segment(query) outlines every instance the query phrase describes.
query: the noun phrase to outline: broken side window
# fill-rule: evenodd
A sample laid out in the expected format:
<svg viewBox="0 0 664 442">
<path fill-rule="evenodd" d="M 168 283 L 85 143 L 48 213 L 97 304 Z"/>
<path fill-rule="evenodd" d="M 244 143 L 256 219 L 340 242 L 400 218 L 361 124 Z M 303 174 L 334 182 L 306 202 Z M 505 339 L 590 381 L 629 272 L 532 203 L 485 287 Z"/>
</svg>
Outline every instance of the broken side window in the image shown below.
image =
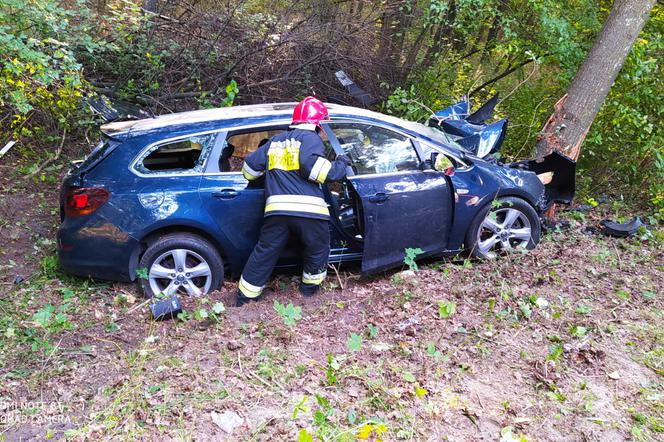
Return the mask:
<svg viewBox="0 0 664 442">
<path fill-rule="evenodd" d="M 211 151 L 216 134 L 206 134 L 208 135 L 193 136 L 188 138 L 157 145 L 145 152 L 136 164 L 135 169 L 144 174 L 160 174 L 178 172 L 202 172 L 205 162 Z"/>
</svg>

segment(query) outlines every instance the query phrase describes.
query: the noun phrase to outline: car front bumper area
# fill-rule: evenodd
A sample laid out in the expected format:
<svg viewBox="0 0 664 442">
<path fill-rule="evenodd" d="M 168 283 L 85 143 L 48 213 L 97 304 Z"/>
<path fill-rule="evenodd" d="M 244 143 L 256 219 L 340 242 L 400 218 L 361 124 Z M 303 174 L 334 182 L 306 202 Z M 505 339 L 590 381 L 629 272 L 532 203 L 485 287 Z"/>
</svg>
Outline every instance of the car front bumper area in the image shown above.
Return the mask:
<svg viewBox="0 0 664 442">
<path fill-rule="evenodd" d="M 80 218 L 66 219 L 59 228 L 57 234 L 58 255 L 60 264 L 63 270 L 74 275 L 96 279 L 128 282 L 133 279 L 132 270 L 136 265 L 136 252 L 139 241 L 120 229 L 115 225 L 99 217 L 87 220 Z"/>
</svg>

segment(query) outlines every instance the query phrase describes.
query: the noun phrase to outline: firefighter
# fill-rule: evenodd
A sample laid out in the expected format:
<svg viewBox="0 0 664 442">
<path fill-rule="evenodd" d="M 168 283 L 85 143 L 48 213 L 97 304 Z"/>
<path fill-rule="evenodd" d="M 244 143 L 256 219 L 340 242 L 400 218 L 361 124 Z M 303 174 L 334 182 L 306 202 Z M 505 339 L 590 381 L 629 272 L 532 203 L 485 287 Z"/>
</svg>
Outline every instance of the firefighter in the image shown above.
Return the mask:
<svg viewBox="0 0 664 442">
<path fill-rule="evenodd" d="M 346 168 L 350 161 L 343 155 L 338 155 L 333 163 L 325 158 L 324 144 L 318 133 L 321 129 L 320 122 L 329 119 L 328 110 L 322 102 L 313 97 L 307 97 L 295 106 L 292 123 L 288 130 L 273 137 L 245 159 L 242 171 L 246 179 L 250 181 L 265 176 L 265 192 L 266 196 L 265 217 L 258 242 L 246 263 L 239 282 L 236 305 L 241 306 L 259 297 L 283 249 L 291 235 L 299 238 L 303 248 L 303 271 L 300 292 L 305 296 L 311 296 L 315 294 L 326 277 L 330 238 L 329 227 L 329 213 L 321 188 L 322 183 L 344 179 L 346 175 Z"/>
</svg>

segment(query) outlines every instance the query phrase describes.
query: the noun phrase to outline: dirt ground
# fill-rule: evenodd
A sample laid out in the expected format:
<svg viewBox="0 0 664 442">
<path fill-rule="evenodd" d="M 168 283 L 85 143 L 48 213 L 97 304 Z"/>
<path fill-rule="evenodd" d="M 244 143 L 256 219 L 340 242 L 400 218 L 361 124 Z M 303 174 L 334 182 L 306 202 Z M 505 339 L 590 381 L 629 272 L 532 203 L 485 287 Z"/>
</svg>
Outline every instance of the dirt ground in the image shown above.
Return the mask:
<svg viewBox="0 0 664 442">
<path fill-rule="evenodd" d="M 0 169 L 3 187 L 0 205 L 0 440 L 276 440 L 587 441 L 664 440 L 664 298 L 664 253 L 661 230 L 628 239 L 612 239 L 595 234 L 587 229 L 615 208 L 601 206 L 588 213 L 573 212 L 564 215 L 571 226 L 547 232 L 537 250 L 488 262 L 444 261 L 421 263 L 418 271 L 400 270 L 361 280 L 352 266 L 330 272 L 324 293 L 310 299 L 301 298 L 293 275 L 276 275 L 271 292 L 260 302 L 240 308 L 232 307 L 236 281 L 226 281 L 223 290 L 200 300 L 184 299 L 186 318 L 153 323 L 135 285 L 93 282 L 67 276 L 56 268 L 54 233 L 57 226 L 57 183 L 47 175 L 58 176 L 62 168 L 55 167 L 34 181 L 22 180 L 10 165 Z M 279 315 L 273 303 L 301 307 L 301 314 Z"/>
</svg>

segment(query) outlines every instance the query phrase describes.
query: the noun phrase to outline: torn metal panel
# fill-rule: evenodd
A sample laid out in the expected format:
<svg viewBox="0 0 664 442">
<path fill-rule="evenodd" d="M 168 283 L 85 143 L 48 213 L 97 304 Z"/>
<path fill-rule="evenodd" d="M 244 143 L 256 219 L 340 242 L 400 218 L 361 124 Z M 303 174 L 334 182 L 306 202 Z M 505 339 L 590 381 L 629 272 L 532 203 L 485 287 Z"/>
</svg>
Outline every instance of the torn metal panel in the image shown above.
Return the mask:
<svg viewBox="0 0 664 442">
<path fill-rule="evenodd" d="M 545 175 L 541 178 L 545 184 L 546 198 L 552 203 L 562 203 L 567 204 L 571 203 L 575 193 L 575 180 L 576 162 L 563 155 L 558 152 L 554 152 L 544 157 L 543 161 L 531 160 L 523 161 L 511 164 L 510 167 L 523 169 L 535 172 L 538 176 Z M 552 172 L 552 176 L 547 174 Z"/>
</svg>

